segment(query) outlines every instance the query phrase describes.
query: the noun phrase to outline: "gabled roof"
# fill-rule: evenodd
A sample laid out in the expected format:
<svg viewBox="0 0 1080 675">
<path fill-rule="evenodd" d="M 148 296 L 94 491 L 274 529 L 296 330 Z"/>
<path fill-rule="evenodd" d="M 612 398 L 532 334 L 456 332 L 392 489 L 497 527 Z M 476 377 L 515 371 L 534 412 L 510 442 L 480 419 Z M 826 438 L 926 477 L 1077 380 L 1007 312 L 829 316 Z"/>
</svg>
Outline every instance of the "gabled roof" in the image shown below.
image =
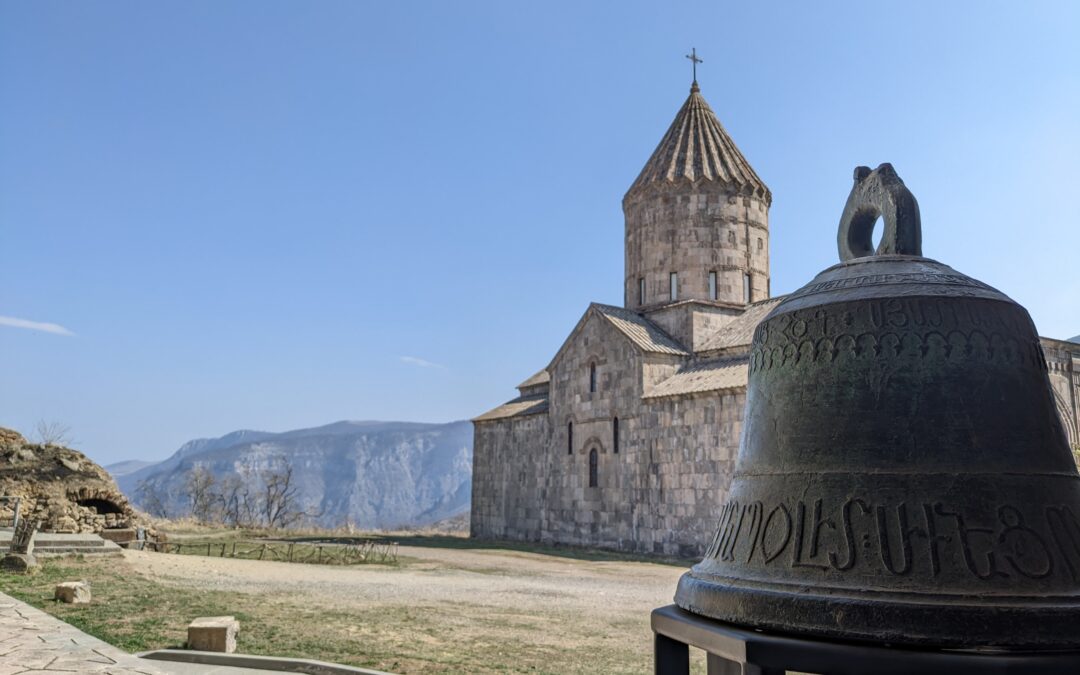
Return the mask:
<svg viewBox="0 0 1080 675">
<path fill-rule="evenodd" d="M 673 375 L 657 385 L 645 394 L 644 398 L 656 398 L 746 387 L 748 380 L 748 358 L 743 356 L 687 364 Z"/>
<path fill-rule="evenodd" d="M 701 94 L 696 82 L 691 86 L 690 94 L 657 147 L 626 195 L 651 184 L 685 181 L 694 182 L 702 180 L 721 182 L 758 196 L 771 204 L 771 192 L 746 160 Z"/>
<path fill-rule="evenodd" d="M 631 340 L 638 347 L 648 353 L 656 353 L 686 356 L 690 353 L 673 338 L 657 325 L 643 316 L 631 310 L 613 306 L 594 303 L 591 307 Z"/>
<path fill-rule="evenodd" d="M 773 308 L 783 300 L 785 296 L 778 296 L 769 299 L 748 305 L 745 312 L 735 317 L 721 328 L 704 343 L 697 351 L 705 352 L 751 345 L 754 332 L 758 325 Z"/>
<path fill-rule="evenodd" d="M 477 417 L 473 418 L 472 422 L 487 421 L 543 413 L 549 409 L 548 397 L 545 393 L 540 395 L 518 397 Z"/>
<path fill-rule="evenodd" d="M 527 388 L 551 382 L 550 381 L 550 375 L 546 369 L 542 369 L 528 378 L 517 386 L 518 389 Z"/>
</svg>

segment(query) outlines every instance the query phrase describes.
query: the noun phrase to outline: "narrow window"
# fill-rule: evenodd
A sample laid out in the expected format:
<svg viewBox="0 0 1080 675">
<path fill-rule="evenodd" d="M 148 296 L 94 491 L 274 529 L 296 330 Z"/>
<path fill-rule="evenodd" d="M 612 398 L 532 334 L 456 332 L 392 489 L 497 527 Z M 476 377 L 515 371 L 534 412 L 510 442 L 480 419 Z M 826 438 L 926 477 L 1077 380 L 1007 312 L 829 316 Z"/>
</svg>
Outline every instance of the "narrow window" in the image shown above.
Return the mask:
<svg viewBox="0 0 1080 675">
<path fill-rule="evenodd" d="M 708 280 L 709 298 L 712 300 L 717 300 L 717 272 L 713 271 L 709 272 Z"/>
<path fill-rule="evenodd" d="M 598 486 L 598 453 L 596 448 L 590 449 L 589 460 L 589 487 L 594 488 Z"/>
<path fill-rule="evenodd" d="M 670 283 L 670 300 L 673 301 L 677 300 L 678 294 L 678 281 L 676 272 L 671 272 L 669 277 Z"/>
<path fill-rule="evenodd" d="M 763 250 L 763 239 L 759 237 L 757 240 L 757 247 L 759 251 Z"/>
<path fill-rule="evenodd" d="M 590 364 L 589 379 L 589 389 L 590 393 L 595 393 L 597 386 L 597 374 L 596 367 L 595 363 Z"/>
<path fill-rule="evenodd" d="M 568 431 L 567 440 L 567 444 L 568 454 L 573 455 L 573 423 L 569 422 L 567 427 Z"/>
<path fill-rule="evenodd" d="M 645 303 L 646 292 L 645 279 L 639 277 L 638 282 L 639 299 L 638 301 L 639 305 L 644 305 Z"/>
<path fill-rule="evenodd" d="M 736 244 L 736 234 L 734 230 L 729 230 L 729 243 L 734 244 Z"/>
<path fill-rule="evenodd" d="M 752 291 L 752 276 L 748 273 L 744 273 L 744 303 L 751 303 Z"/>
<path fill-rule="evenodd" d="M 619 445 L 620 441 L 619 436 L 619 419 L 616 417 L 614 417 L 612 426 L 613 436 L 613 452 L 617 455 L 619 452 Z"/>
</svg>

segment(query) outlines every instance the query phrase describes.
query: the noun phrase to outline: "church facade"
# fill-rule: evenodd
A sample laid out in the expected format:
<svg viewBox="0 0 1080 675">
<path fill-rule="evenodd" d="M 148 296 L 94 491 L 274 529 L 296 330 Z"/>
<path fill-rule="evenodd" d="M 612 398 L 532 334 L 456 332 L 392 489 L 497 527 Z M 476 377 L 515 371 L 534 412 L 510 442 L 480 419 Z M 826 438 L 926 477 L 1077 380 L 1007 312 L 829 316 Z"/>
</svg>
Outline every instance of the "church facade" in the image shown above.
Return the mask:
<svg viewBox="0 0 1080 675">
<path fill-rule="evenodd" d="M 623 307 L 592 303 L 548 365 L 518 386 L 519 396 L 475 419 L 471 528 L 473 537 L 581 545 L 682 557 L 700 556 L 711 537 L 733 469 L 740 438 L 747 379 L 747 356 L 755 327 L 782 298 L 770 298 L 768 213 L 772 195 L 733 142 L 701 94 L 695 81 L 683 106 L 622 201 L 625 218 L 625 287 Z M 1043 339 L 1061 417 L 1071 441 L 1080 445 L 1080 343 Z"/>
</svg>

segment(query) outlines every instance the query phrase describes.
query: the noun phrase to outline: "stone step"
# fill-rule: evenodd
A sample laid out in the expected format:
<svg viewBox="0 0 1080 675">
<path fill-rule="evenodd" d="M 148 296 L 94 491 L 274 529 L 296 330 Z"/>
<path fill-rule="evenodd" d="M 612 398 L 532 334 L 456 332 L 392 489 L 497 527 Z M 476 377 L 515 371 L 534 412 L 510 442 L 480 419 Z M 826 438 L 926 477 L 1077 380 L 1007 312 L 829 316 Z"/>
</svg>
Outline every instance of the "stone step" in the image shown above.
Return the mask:
<svg viewBox="0 0 1080 675">
<path fill-rule="evenodd" d="M 52 539 L 39 537 L 35 537 L 34 542 L 35 548 L 76 546 L 85 547 L 104 547 L 106 543 L 104 539 L 96 538 L 70 539 Z"/>
<path fill-rule="evenodd" d="M 116 543 L 103 539 L 95 534 L 70 534 L 40 533 L 34 537 L 34 554 L 42 556 L 56 556 L 74 554 L 109 554 L 118 553 L 122 550 Z M 10 551 L 10 538 L 0 538 L 0 552 L 6 553 Z"/>
<path fill-rule="evenodd" d="M 119 547 L 112 548 L 94 547 L 69 547 L 65 548 L 37 549 L 36 547 L 33 552 L 35 557 L 56 557 L 81 554 L 99 556 L 120 555 L 123 549 Z"/>
</svg>

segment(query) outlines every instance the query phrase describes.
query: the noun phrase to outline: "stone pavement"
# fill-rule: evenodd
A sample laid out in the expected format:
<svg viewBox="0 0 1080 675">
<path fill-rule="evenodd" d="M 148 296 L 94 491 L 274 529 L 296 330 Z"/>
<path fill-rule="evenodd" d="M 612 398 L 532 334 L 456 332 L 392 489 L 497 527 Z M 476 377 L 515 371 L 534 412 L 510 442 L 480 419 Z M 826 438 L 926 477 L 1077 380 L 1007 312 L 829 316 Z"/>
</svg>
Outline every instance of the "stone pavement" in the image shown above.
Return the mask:
<svg viewBox="0 0 1080 675">
<path fill-rule="evenodd" d="M 0 675 L 45 675 L 51 673 L 76 673 L 122 675 L 168 675 L 169 672 L 103 642 L 43 612 L 0 592 Z"/>
<path fill-rule="evenodd" d="M 55 673 L 70 673 L 102 675 L 252 675 L 297 672 L 354 673 L 360 675 L 388 675 L 380 672 L 304 660 L 234 655 L 226 657 L 238 664 L 246 663 L 248 667 L 144 659 L 124 652 L 6 594 L 0 593 L 0 675 L 47 675 Z M 212 659 L 226 656 L 209 654 Z"/>
</svg>

